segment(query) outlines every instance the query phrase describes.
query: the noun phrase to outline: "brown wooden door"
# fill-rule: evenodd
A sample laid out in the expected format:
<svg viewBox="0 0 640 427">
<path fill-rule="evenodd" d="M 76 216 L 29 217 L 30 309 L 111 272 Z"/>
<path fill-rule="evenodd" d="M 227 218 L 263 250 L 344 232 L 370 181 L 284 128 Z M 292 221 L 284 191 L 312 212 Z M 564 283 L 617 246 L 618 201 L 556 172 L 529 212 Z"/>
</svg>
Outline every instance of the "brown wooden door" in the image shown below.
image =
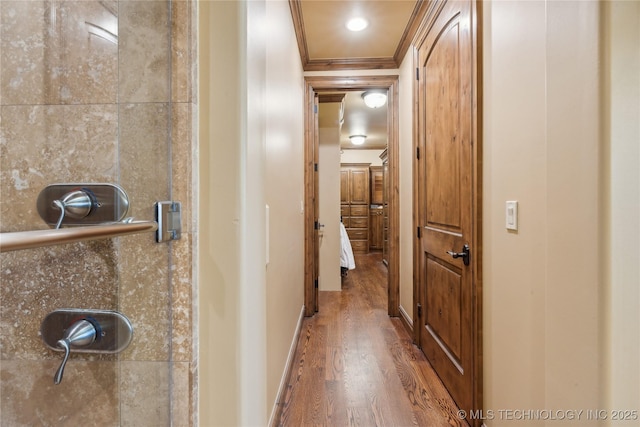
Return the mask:
<svg viewBox="0 0 640 427">
<path fill-rule="evenodd" d="M 319 101 L 318 94 L 314 92 L 314 113 L 313 134 L 314 140 L 313 144 L 314 178 L 314 262 L 314 311 L 317 312 L 319 308 L 318 302 L 319 282 L 319 255 L 320 241 L 319 224 L 319 175 L 318 171 L 319 159 L 319 126 L 318 121 Z"/>
<path fill-rule="evenodd" d="M 382 227 L 383 238 L 383 263 L 388 266 L 389 252 L 389 219 L 388 215 L 389 209 L 389 169 L 388 154 L 387 150 L 384 150 L 380 157 L 381 157 L 383 165 L 382 168 L 383 202 Z"/>
<path fill-rule="evenodd" d="M 446 252 L 462 252 L 464 245 L 470 245 L 471 261 L 474 255 L 473 228 L 473 191 L 472 175 L 474 168 L 473 144 L 474 108 L 472 104 L 473 60 L 471 29 L 471 6 L 469 2 L 445 2 L 440 12 L 434 19 L 434 24 L 418 46 L 418 171 L 417 182 L 419 242 L 419 281 L 418 290 L 419 344 L 459 407 L 468 411 L 476 408 L 474 390 L 476 386 L 475 370 L 475 339 L 474 296 L 473 263 L 466 264 L 462 257 L 455 258 Z"/>
<path fill-rule="evenodd" d="M 305 98 L 305 103 L 308 107 L 305 117 L 305 198 L 304 206 L 305 226 L 304 232 L 305 258 L 304 277 L 304 304 L 305 316 L 313 316 L 318 309 L 318 290 L 319 258 L 319 234 L 318 230 L 319 200 L 318 160 L 319 156 L 318 147 L 319 140 L 318 125 L 318 97 L 313 88 L 307 87 Z"/>
</svg>

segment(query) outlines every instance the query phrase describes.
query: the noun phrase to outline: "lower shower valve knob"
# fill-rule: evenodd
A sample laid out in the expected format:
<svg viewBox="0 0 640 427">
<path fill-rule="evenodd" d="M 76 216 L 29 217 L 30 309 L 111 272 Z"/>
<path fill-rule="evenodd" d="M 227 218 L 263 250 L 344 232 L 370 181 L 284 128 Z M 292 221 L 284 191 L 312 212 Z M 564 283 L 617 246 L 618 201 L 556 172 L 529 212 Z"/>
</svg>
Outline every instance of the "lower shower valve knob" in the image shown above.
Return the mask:
<svg viewBox="0 0 640 427">
<path fill-rule="evenodd" d="M 59 352 L 64 352 L 63 360 L 54 377 L 54 383 L 59 385 L 62 380 L 65 368 L 71 353 L 114 354 L 119 353 L 128 347 L 133 337 L 133 326 L 125 315 L 116 311 L 92 309 L 59 309 L 49 313 L 43 320 L 40 327 L 40 334 L 44 343 L 49 349 Z"/>
<path fill-rule="evenodd" d="M 88 319 L 83 319 L 75 322 L 67 329 L 62 339 L 57 341 L 57 346 L 63 349 L 65 353 L 61 364 L 54 376 L 54 384 L 59 384 L 62 380 L 65 367 L 70 355 L 71 349 L 73 347 L 83 347 L 91 345 L 100 335 L 99 332 L 99 326 L 96 321 L 91 321 Z"/>
</svg>

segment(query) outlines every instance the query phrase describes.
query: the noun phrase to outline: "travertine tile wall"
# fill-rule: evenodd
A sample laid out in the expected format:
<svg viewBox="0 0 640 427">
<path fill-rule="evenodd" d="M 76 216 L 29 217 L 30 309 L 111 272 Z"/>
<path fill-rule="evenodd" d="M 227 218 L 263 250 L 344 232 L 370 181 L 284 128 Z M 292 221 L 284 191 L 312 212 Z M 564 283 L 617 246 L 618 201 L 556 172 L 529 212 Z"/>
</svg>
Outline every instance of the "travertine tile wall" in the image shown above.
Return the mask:
<svg viewBox="0 0 640 427">
<path fill-rule="evenodd" d="M 192 244 L 195 234 L 191 216 L 194 191 L 192 169 L 195 99 L 195 4 L 190 0 L 167 1 L 91 0 L 74 1 L 0 0 L 0 232 L 47 228 L 34 209 L 37 195 L 46 185 L 57 182 L 108 182 L 120 184 L 130 196 L 130 215 L 138 219 L 152 219 L 154 201 L 174 199 L 183 203 L 183 239 L 169 244 L 155 244 L 152 233 L 0 254 L 0 425 L 184 426 L 193 424 L 196 373 L 192 337 Z M 129 348 L 119 355 L 76 355 L 71 358 L 61 385 L 53 385 L 53 376 L 62 356 L 44 347 L 37 332 L 45 314 L 59 308 L 115 309 L 127 315 L 134 325 L 134 339 Z"/>
</svg>

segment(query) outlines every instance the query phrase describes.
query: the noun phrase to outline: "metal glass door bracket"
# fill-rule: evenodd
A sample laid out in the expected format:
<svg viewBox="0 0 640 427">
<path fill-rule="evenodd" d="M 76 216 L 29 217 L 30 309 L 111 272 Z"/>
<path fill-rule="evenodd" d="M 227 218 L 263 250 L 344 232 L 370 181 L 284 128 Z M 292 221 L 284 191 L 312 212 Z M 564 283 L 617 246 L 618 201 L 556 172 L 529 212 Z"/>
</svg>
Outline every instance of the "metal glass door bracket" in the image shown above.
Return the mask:
<svg viewBox="0 0 640 427">
<path fill-rule="evenodd" d="M 158 224 L 158 229 L 156 232 L 156 242 L 162 242 L 181 239 L 181 202 L 165 201 L 156 203 L 156 220 Z"/>
</svg>

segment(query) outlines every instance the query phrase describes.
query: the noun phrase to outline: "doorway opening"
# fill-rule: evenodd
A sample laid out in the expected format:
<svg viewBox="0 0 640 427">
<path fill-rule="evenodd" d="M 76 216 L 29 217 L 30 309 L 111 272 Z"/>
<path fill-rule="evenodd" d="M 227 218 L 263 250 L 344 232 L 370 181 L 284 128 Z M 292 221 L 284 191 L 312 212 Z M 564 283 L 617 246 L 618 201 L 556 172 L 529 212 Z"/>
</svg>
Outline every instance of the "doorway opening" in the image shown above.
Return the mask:
<svg viewBox="0 0 640 427">
<path fill-rule="evenodd" d="M 320 94 L 318 111 L 319 157 L 318 177 L 319 183 L 319 291 L 340 291 L 352 285 L 349 274 L 354 269 L 373 269 L 384 272 L 384 305 L 387 306 L 388 224 L 388 206 L 384 183 L 388 180 L 387 148 L 389 139 L 387 98 L 386 89 L 364 90 Z"/>
<path fill-rule="evenodd" d="M 388 215 L 387 228 L 388 254 L 387 258 L 388 276 L 388 314 L 393 317 L 397 317 L 399 313 L 399 258 L 398 245 L 399 241 L 398 146 L 398 75 L 381 75 L 383 76 L 327 77 L 305 77 L 305 261 L 305 281 L 304 290 L 305 316 L 312 316 L 318 309 L 318 278 L 319 272 L 320 220 L 318 171 L 320 167 L 319 162 L 319 144 L 318 105 L 319 95 L 340 92 L 365 91 L 371 89 L 384 90 L 387 94 L 387 155 L 388 159 L 387 196 Z"/>
</svg>

